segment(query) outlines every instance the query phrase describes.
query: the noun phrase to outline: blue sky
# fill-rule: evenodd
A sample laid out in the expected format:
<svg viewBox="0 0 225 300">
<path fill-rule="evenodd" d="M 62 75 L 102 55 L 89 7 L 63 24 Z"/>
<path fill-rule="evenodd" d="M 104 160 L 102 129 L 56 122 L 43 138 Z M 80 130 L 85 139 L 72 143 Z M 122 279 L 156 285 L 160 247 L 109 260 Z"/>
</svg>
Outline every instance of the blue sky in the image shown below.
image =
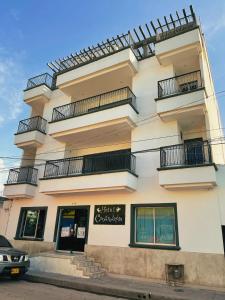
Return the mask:
<svg viewBox="0 0 225 300">
<path fill-rule="evenodd" d="M 13 145 L 14 133 L 16 132 L 19 120 L 29 117 L 29 107 L 23 104 L 22 91 L 25 87 L 27 79 L 38 74 L 48 71 L 47 62 L 67 55 L 74 51 L 89 46 L 118 34 L 123 33 L 137 26 L 175 12 L 192 4 L 201 21 L 207 42 L 209 55 L 213 73 L 216 91 L 225 90 L 225 1 L 219 0 L 200 0 L 196 1 L 168 0 L 101 0 L 97 1 L 89 0 L 47 0 L 43 1 L 25 0 L 8 0 L 0 2 L 0 99 L 1 103 L 0 110 L 0 135 L 1 141 L 0 156 L 19 156 L 22 152 Z M 225 123 L 225 98 L 223 94 L 218 98 L 224 125 Z M 0 168 L 17 165 L 18 161 L 0 160 Z M 0 182 L 5 179 L 6 173 L 2 172 L 0 176 Z"/>
</svg>

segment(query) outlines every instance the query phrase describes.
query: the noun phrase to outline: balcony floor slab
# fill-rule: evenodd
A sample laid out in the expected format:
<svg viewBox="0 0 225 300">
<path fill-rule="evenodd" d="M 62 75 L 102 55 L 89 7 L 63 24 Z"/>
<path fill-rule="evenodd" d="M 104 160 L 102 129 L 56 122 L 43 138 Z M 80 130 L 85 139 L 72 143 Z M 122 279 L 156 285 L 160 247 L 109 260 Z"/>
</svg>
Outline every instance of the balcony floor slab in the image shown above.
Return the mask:
<svg viewBox="0 0 225 300">
<path fill-rule="evenodd" d="M 86 175 L 76 176 L 62 177 L 43 179 L 40 182 L 40 192 L 49 195 L 58 195 L 79 193 L 90 192 L 115 191 L 126 191 L 131 192 L 136 190 L 137 184 L 137 176 L 127 171 L 107 173 Z"/>
<path fill-rule="evenodd" d="M 159 184 L 166 189 L 172 190 L 191 189 L 210 189 L 214 188 L 217 184 L 216 183 L 216 169 L 214 164 L 209 164 L 205 165 L 193 166 L 184 167 L 186 166 L 181 167 L 161 168 L 158 169 L 159 173 Z"/>
</svg>

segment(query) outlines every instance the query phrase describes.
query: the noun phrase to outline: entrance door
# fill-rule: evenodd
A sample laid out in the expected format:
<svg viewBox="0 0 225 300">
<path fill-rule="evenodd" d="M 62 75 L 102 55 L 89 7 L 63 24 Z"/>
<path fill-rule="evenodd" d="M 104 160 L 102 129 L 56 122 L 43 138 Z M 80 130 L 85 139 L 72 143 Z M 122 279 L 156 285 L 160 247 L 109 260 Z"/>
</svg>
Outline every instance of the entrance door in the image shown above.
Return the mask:
<svg viewBox="0 0 225 300">
<path fill-rule="evenodd" d="M 57 246 L 57 250 L 76 251 L 84 251 L 84 247 L 87 240 L 88 226 L 89 211 L 87 207 L 86 208 L 82 207 L 78 208 L 72 207 L 74 208 L 61 208 L 60 210 L 58 223 Z"/>
</svg>

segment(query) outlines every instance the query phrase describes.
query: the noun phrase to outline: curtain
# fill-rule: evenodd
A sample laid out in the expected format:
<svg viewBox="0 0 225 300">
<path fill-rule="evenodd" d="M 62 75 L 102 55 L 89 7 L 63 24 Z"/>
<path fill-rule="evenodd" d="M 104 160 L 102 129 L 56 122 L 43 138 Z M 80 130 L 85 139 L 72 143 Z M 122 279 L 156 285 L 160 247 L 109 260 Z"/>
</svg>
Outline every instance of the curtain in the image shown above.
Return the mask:
<svg viewBox="0 0 225 300">
<path fill-rule="evenodd" d="M 136 242 L 139 243 L 154 243 L 154 225 L 153 212 L 153 208 L 143 207 L 139 207 L 141 208 L 136 208 Z"/>
<path fill-rule="evenodd" d="M 175 219 L 174 208 L 170 207 L 161 207 L 159 208 L 155 208 L 155 242 L 158 244 L 176 244 L 175 235 Z"/>
</svg>

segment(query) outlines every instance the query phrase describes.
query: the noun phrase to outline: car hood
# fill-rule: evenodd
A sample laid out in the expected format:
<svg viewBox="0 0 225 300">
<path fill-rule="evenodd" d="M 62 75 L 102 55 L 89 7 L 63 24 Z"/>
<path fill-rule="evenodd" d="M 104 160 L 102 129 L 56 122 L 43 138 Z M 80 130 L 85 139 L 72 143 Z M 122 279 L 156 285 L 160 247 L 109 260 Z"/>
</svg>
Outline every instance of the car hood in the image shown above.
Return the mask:
<svg viewBox="0 0 225 300">
<path fill-rule="evenodd" d="M 23 251 L 13 248 L 4 247 L 0 247 L 0 256 L 1 254 L 6 255 L 13 255 L 17 256 L 22 255 L 26 255 L 27 253 Z"/>
</svg>

